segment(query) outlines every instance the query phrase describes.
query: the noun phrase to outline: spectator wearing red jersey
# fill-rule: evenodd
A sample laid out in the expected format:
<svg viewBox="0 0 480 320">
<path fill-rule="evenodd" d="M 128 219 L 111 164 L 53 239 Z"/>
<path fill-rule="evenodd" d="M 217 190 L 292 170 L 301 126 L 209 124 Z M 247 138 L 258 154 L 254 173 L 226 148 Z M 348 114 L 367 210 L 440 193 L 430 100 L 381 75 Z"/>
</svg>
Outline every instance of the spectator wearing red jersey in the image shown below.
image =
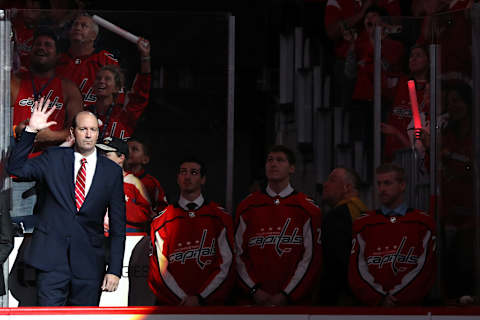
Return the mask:
<svg viewBox="0 0 480 320">
<path fill-rule="evenodd" d="M 105 156 L 116 163 L 122 168 L 123 174 L 124 189 L 126 206 L 126 214 L 127 232 L 142 232 L 148 227 L 153 215 L 151 208 L 150 201 L 146 189 L 139 179 L 132 174 L 127 172 L 123 169 L 129 155 L 129 151 L 127 142 L 121 139 L 113 137 L 106 137 L 102 143 L 97 143 L 97 147 L 104 152 Z"/>
<path fill-rule="evenodd" d="M 123 86 L 124 75 L 118 66 L 105 66 L 97 72 L 93 86 L 97 101 L 88 108 L 91 112 L 97 115 L 101 122 L 100 127 L 100 138 L 112 136 L 127 140 L 133 133 L 138 120 L 147 106 L 148 106 L 151 81 L 150 44 L 148 40 L 140 38 L 137 45 L 140 55 L 140 73 L 137 74 L 131 89 L 127 94 L 126 100 L 122 103 L 118 97 Z"/>
<path fill-rule="evenodd" d="M 168 204 L 166 195 L 163 188 L 157 179 L 146 171 L 146 167 L 150 162 L 150 147 L 146 140 L 137 136 L 129 138 L 128 142 L 129 150 L 129 156 L 127 162 L 128 171 L 132 172 L 136 177 L 140 179 L 145 186 L 149 195 L 151 202 L 153 211 L 157 213 L 165 209 Z"/>
<path fill-rule="evenodd" d="M 43 129 L 37 134 L 32 152 L 30 157 L 36 156 L 47 147 L 61 144 L 69 135 L 69 129 L 75 115 L 81 110 L 81 95 L 74 83 L 57 75 L 55 71 L 55 65 L 57 54 L 57 36 L 50 28 L 38 28 L 35 33 L 30 58 L 30 70 L 26 72 L 21 72 L 12 75 L 10 92 L 13 111 L 13 133 L 17 140 L 29 121 L 34 102 L 42 97 L 49 98 L 51 102 L 49 108 L 56 108 L 48 120 L 57 122 L 50 127 Z M 31 215 L 36 201 L 34 182 L 14 182 L 12 188 L 12 196 L 15 204 L 13 208 L 12 217 Z"/>
<path fill-rule="evenodd" d="M 192 157 L 181 161 L 178 169 L 177 180 L 180 191 L 180 196 L 178 202 L 171 204 L 152 221 L 151 228 L 151 238 L 153 249 L 151 257 L 149 280 L 150 286 L 157 298 L 159 304 L 166 305 L 197 306 L 202 305 L 221 305 L 227 303 L 234 279 L 233 265 L 234 249 L 232 216 L 217 204 L 205 199 L 202 193 L 202 188 L 206 181 L 206 168 L 203 162 Z"/>
<path fill-rule="evenodd" d="M 326 34 L 333 43 L 334 51 L 333 77 L 334 81 L 334 106 L 339 107 L 346 107 L 350 105 L 351 100 L 355 83 L 353 79 L 345 75 L 345 61 L 349 45 L 349 40 L 355 37 L 362 29 L 362 22 L 366 12 L 372 5 L 376 5 L 387 10 L 389 16 L 400 16 L 402 12 L 399 0 L 390 1 L 386 0 L 367 0 L 363 1 L 351 0 L 329 0 L 326 5 L 324 18 Z"/>
<path fill-rule="evenodd" d="M 74 82 L 82 93 L 84 109 L 97 101 L 94 93 L 93 84 L 98 70 L 107 65 L 118 65 L 118 62 L 111 53 L 105 50 L 99 50 L 94 46 L 99 32 L 99 27 L 88 14 L 82 13 L 74 20 L 69 33 L 69 45 L 68 50 L 59 56 L 57 66 L 57 73 Z"/>
<path fill-rule="evenodd" d="M 30 68 L 29 72 L 23 72 L 13 75 L 11 81 L 11 100 L 13 103 L 13 117 L 14 135 L 18 138 L 25 127 L 27 125 L 33 103 L 41 97 L 45 97 L 51 101 L 50 107 L 54 107 L 57 109 L 48 120 L 57 122 L 54 125 L 39 132 L 35 141 L 35 148 L 40 150 L 46 146 L 57 145 L 65 141 L 69 134 L 69 128 L 73 118 L 81 110 L 81 95 L 73 82 L 63 78 L 55 72 L 55 66 L 57 55 L 57 37 L 53 30 L 43 27 L 36 30 L 30 57 Z"/>
<path fill-rule="evenodd" d="M 240 289 L 245 294 L 239 297 L 239 303 L 262 305 L 275 305 L 312 304 L 312 291 L 317 283 L 322 259 L 320 234 L 321 222 L 321 210 L 310 198 L 294 189 L 290 183 L 290 176 L 295 170 L 295 154 L 283 145 L 271 147 L 266 159 L 265 168 L 268 185 L 260 191 L 253 192 L 239 204 L 236 214 L 235 238 L 237 251 L 236 256 L 236 262 Z"/>
<path fill-rule="evenodd" d="M 387 163 L 393 161 L 396 151 L 409 148 L 411 145 L 407 132 L 407 128 L 412 119 L 411 105 L 408 86 L 408 80 L 414 80 L 416 92 L 419 108 L 419 112 L 428 115 L 430 111 L 429 74 L 429 53 L 426 46 L 416 45 L 410 50 L 409 63 L 409 75 L 400 75 L 397 87 L 394 101 L 388 114 L 386 123 L 381 123 L 381 128 L 382 132 L 385 136 L 384 145 L 384 159 Z M 425 121 L 430 117 L 425 116 Z"/>
<path fill-rule="evenodd" d="M 390 306 L 413 305 L 422 303 L 432 287 L 435 279 L 436 263 L 436 243 L 435 222 L 433 217 L 422 211 L 408 207 L 404 199 L 406 185 L 404 169 L 393 164 L 386 164 L 376 168 L 376 182 L 381 207 L 375 211 L 371 211 L 354 221 L 352 245 L 350 260 L 349 284 L 356 298 L 365 304 L 376 306 Z"/>
<path fill-rule="evenodd" d="M 12 10 L 12 23 L 14 47 L 14 72 L 23 71 L 28 71 L 29 67 L 30 52 L 31 52 L 35 29 L 42 24 L 46 24 L 44 11 L 43 13 L 41 9 L 45 9 L 48 7 L 44 0 L 25 0 L 21 10 Z"/>
</svg>

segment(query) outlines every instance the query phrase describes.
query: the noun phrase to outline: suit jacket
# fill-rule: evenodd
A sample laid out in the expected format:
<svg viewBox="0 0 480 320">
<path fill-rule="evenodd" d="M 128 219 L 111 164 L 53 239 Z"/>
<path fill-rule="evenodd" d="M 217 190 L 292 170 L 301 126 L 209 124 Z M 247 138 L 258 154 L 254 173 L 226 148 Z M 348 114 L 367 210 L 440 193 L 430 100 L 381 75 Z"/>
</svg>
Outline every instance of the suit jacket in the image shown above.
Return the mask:
<svg viewBox="0 0 480 320">
<path fill-rule="evenodd" d="M 38 222 L 32 237 L 31 245 L 25 250 L 25 262 L 40 270 L 51 271 L 69 265 L 73 274 L 77 277 L 83 279 L 98 279 L 104 277 L 106 264 L 108 266 L 107 272 L 121 277 L 125 242 L 125 220 L 126 220 L 122 170 L 117 164 L 103 156 L 98 156 L 96 167 L 91 186 L 83 204 L 78 213 L 75 204 L 74 187 L 74 148 L 56 147 L 48 148 L 38 157 L 27 159 L 35 138 L 36 134 L 24 131 L 20 139 L 13 149 L 7 165 L 7 171 L 14 176 L 36 180 L 43 184 L 42 198 L 38 211 Z M 105 256 L 105 242 L 103 226 L 103 218 L 108 209 L 110 228 L 110 254 L 107 262 Z"/>
</svg>

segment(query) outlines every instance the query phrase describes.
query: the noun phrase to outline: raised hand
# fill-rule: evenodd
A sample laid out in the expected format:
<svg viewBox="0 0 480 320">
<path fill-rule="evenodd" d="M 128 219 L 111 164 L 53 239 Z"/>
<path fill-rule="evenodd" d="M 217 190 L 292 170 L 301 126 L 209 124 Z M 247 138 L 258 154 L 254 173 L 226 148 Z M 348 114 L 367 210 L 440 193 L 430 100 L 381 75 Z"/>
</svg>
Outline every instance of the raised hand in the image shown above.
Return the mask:
<svg viewBox="0 0 480 320">
<path fill-rule="evenodd" d="M 137 43 L 137 47 L 140 53 L 140 56 L 143 57 L 149 57 L 150 55 L 150 43 L 147 39 L 143 38 L 139 38 L 138 42 Z"/>
<path fill-rule="evenodd" d="M 39 131 L 43 129 L 47 128 L 58 123 L 55 121 L 48 121 L 48 119 L 55 110 L 54 106 L 48 110 L 49 103 L 50 105 L 50 100 L 48 99 L 45 101 L 43 97 L 39 100 L 35 101 L 34 105 L 32 109 L 32 113 L 28 124 L 28 128 L 33 131 Z"/>
</svg>

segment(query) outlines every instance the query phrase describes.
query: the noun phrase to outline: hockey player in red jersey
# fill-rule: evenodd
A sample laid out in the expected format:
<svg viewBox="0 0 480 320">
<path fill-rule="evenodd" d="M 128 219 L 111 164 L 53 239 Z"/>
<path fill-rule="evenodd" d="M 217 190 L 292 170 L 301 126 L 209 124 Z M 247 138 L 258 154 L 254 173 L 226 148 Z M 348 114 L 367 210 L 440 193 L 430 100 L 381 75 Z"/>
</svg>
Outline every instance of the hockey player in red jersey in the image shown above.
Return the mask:
<svg viewBox="0 0 480 320">
<path fill-rule="evenodd" d="M 118 65 L 118 61 L 114 58 L 113 54 L 105 50 L 97 50 L 95 47 L 95 41 L 98 35 L 99 27 L 88 14 L 80 14 L 74 21 L 69 33 L 69 37 L 70 45 L 67 52 L 61 54 L 58 60 L 57 73 L 74 82 L 81 91 L 83 99 L 83 105 L 85 108 L 96 102 L 96 97 L 93 90 L 93 84 L 97 72 L 105 65 Z"/>
<path fill-rule="evenodd" d="M 153 216 L 153 212 L 151 209 L 150 201 L 146 189 L 139 179 L 134 176 L 134 175 L 123 170 L 124 194 L 125 192 L 127 232 L 145 232 Z M 128 145 L 127 142 L 117 138 L 108 137 L 104 139 L 102 143 L 98 143 L 97 147 L 103 151 L 107 157 L 119 165 L 123 169 L 124 164 L 129 155 Z"/>
<path fill-rule="evenodd" d="M 264 190 L 252 193 L 239 204 L 236 214 L 235 239 L 236 245 L 236 264 L 240 285 L 247 295 L 248 303 L 264 305 L 310 304 L 311 291 L 319 274 L 322 257 L 320 236 L 321 216 L 321 211 L 306 195 L 293 189 L 290 183 L 290 175 L 294 173 L 295 158 L 293 152 L 284 146 L 274 146 L 267 155 L 265 168 L 268 184 Z"/>
<path fill-rule="evenodd" d="M 150 286 L 157 297 L 159 304 L 191 306 L 225 304 L 233 284 L 233 226 L 231 215 L 216 203 L 208 201 L 204 198 L 201 191 L 206 179 L 204 163 L 194 158 L 188 158 L 181 162 L 177 176 L 177 181 L 180 191 L 180 197 L 177 203 L 170 205 L 153 220 L 151 228 L 151 236 L 153 251 L 151 258 L 149 280 Z"/>
<path fill-rule="evenodd" d="M 382 205 L 380 209 L 370 212 L 354 221 L 349 278 L 350 286 L 357 299 L 366 304 L 374 306 L 378 305 L 389 306 L 421 304 L 433 285 L 435 277 L 436 263 L 436 246 L 435 223 L 434 219 L 426 213 L 416 209 L 408 208 L 405 202 L 404 195 L 406 186 L 404 169 L 390 163 L 376 168 L 376 178 L 379 197 Z"/>
<path fill-rule="evenodd" d="M 97 100 L 95 104 L 90 105 L 88 109 L 98 116 L 101 122 L 100 127 L 100 138 L 114 136 L 123 139 L 129 138 L 133 133 L 138 120 L 147 106 L 149 101 L 151 79 L 150 44 L 148 40 L 141 38 L 136 45 L 140 54 L 140 72 L 136 76 L 131 89 L 127 94 L 126 99 L 122 102 L 119 96 L 120 92 L 124 85 L 123 82 L 124 75 L 117 66 L 105 66 L 98 71 L 93 85 Z"/>
</svg>

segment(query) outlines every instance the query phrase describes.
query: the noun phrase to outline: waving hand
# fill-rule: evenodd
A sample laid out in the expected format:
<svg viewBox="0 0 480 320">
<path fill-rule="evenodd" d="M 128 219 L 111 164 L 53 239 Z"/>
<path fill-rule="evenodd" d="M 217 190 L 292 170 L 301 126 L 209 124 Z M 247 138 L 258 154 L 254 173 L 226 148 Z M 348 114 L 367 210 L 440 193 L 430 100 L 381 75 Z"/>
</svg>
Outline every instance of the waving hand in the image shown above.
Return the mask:
<svg viewBox="0 0 480 320">
<path fill-rule="evenodd" d="M 48 122 L 48 119 L 55 110 L 54 106 L 48 110 L 49 103 L 50 105 L 50 100 L 48 99 L 45 101 L 43 97 L 39 101 L 35 101 L 34 105 L 32 109 L 32 113 L 28 124 L 28 128 L 33 131 L 37 132 L 41 130 L 49 127 L 56 124 L 58 122 L 52 121 Z"/>
</svg>

